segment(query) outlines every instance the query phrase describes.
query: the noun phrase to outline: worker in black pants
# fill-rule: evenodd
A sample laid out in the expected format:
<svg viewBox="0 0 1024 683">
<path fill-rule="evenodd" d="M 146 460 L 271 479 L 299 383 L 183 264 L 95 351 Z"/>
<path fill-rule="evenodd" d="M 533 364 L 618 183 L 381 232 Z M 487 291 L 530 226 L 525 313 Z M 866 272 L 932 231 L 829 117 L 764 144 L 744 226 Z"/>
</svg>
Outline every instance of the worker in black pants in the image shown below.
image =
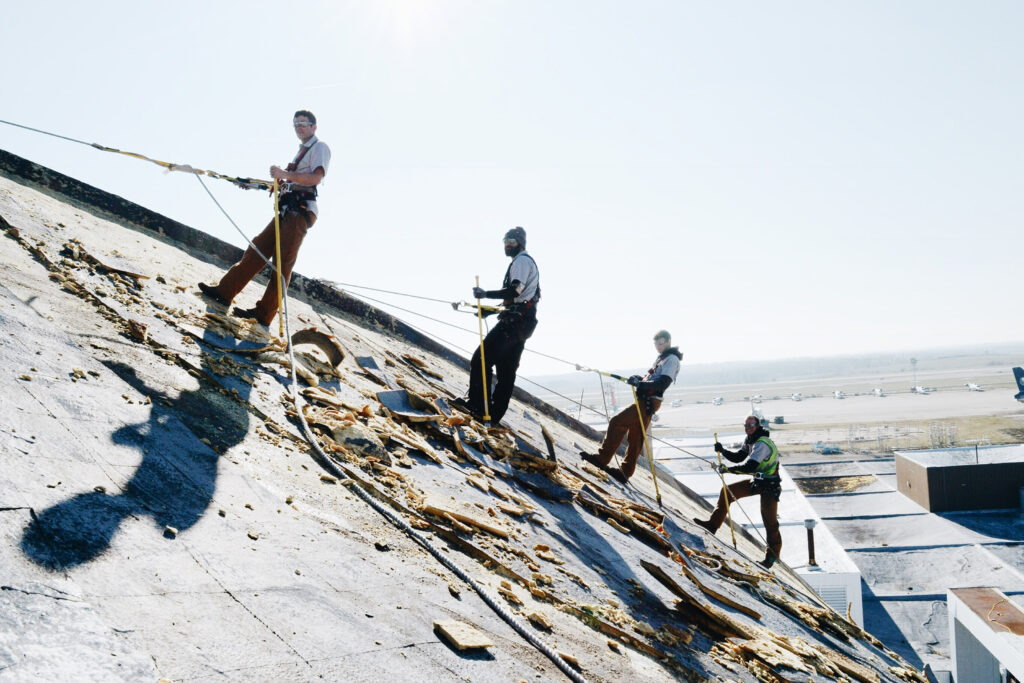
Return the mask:
<svg viewBox="0 0 1024 683">
<path fill-rule="evenodd" d="M 499 422 L 507 410 L 525 343 L 532 336 L 537 324 L 536 309 L 540 297 L 539 272 L 536 262 L 526 251 L 526 234 L 523 228 L 515 227 L 504 235 L 504 253 L 512 259 L 504 277 L 501 289 L 488 291 L 478 287 L 473 287 L 473 296 L 478 299 L 501 299 L 504 310 L 498 314 L 498 324 L 484 337 L 483 346 L 488 388 L 488 405 L 485 411 L 480 347 L 475 351 L 470 364 L 470 384 L 467 398 L 455 400 L 456 404 L 478 417 L 489 416 L 492 423 Z M 497 379 L 492 381 L 492 369 Z"/>
</svg>

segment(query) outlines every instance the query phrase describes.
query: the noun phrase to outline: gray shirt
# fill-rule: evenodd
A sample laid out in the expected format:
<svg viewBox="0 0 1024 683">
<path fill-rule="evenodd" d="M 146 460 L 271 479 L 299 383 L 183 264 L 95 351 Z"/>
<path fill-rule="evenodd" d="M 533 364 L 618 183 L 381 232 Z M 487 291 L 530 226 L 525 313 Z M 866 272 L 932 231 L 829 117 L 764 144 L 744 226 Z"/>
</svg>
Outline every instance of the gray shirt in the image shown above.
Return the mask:
<svg viewBox="0 0 1024 683">
<path fill-rule="evenodd" d="M 515 256 L 511 262 L 508 277 L 510 281 L 518 280 L 519 284 L 516 289 L 518 293 L 513 299 L 514 303 L 528 302 L 533 299 L 539 286 L 539 270 L 534 260 L 524 250 Z"/>
<path fill-rule="evenodd" d="M 668 354 L 663 358 L 659 357 L 644 379 L 644 381 L 653 381 L 662 376 L 669 376 L 674 384 L 680 368 L 680 359 L 674 354 Z"/>
<path fill-rule="evenodd" d="M 322 167 L 326 176 L 331 157 L 330 148 L 315 136 L 301 145 L 299 152 L 306 148 L 309 148 L 297 165 L 294 170 L 298 173 L 312 173 Z M 315 215 L 319 214 L 316 200 L 311 200 L 306 202 L 307 209 Z M 316 187 L 293 184 L 290 188 L 297 191 L 311 191 Z"/>
<path fill-rule="evenodd" d="M 750 448 L 749 458 L 759 463 L 765 462 L 771 456 L 771 448 L 765 443 L 761 441 L 756 441 Z"/>
</svg>

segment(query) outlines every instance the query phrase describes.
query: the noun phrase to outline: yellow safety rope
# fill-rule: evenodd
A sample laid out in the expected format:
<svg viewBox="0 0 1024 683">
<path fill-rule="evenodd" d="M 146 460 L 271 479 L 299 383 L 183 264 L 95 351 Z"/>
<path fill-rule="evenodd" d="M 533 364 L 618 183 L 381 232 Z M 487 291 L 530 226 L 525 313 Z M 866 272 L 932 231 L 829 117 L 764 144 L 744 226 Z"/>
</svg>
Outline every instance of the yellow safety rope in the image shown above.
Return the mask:
<svg viewBox="0 0 1024 683">
<path fill-rule="evenodd" d="M 284 313 L 282 306 L 283 289 L 285 285 L 281 272 L 280 214 L 279 213 L 279 192 L 278 183 L 274 181 L 273 188 L 274 200 L 275 242 L 275 277 L 277 277 L 278 285 L 277 289 L 278 303 L 279 336 L 284 338 Z"/>
<path fill-rule="evenodd" d="M 633 393 L 634 402 L 637 409 L 640 427 L 646 449 L 656 495 L 656 500 L 659 506 L 663 505 L 659 489 L 657 477 L 655 470 L 653 454 L 648 440 L 646 430 L 644 424 L 644 416 L 638 400 L 635 386 L 630 385 Z"/>
<path fill-rule="evenodd" d="M 487 393 L 488 385 L 487 368 L 485 357 L 483 327 L 482 307 L 479 298 L 476 299 L 477 306 L 479 334 L 480 338 L 480 347 L 481 367 L 484 411 L 483 422 L 490 422 L 488 394 Z M 475 276 L 476 287 L 479 288 L 479 275 Z"/>
<path fill-rule="evenodd" d="M 274 181 L 229 176 L 208 170 L 196 169 L 188 165 L 175 164 L 151 158 L 141 154 L 126 151 L 58 134 L 48 131 L 0 119 L 0 124 L 8 125 L 95 148 L 97 150 L 120 154 L 153 163 L 162 167 L 169 171 L 178 171 L 225 180 L 245 189 L 271 189 Z"/>
<path fill-rule="evenodd" d="M 273 180 L 266 180 L 228 176 L 217 172 L 195 168 L 186 164 L 177 164 L 151 158 L 141 154 L 117 149 L 93 143 L 86 143 L 94 148 L 103 151 L 115 153 L 150 162 L 162 167 L 171 172 L 175 171 L 207 176 L 228 181 L 246 189 L 273 189 L 276 184 Z"/>
</svg>

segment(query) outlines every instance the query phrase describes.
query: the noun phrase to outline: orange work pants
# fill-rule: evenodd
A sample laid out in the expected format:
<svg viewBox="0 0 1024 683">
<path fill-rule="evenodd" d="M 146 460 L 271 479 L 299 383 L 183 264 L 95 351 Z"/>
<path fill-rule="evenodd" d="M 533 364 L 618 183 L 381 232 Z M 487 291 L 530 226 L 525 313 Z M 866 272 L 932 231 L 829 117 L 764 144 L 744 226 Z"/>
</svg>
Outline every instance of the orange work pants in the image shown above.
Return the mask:
<svg viewBox="0 0 1024 683">
<path fill-rule="evenodd" d="M 227 271 L 217 286 L 218 292 L 228 301 L 233 300 L 242 290 L 266 265 L 253 246 L 272 261 L 276 263 L 275 236 L 275 221 L 272 219 L 264 230 L 251 241 L 253 245 L 248 247 L 240 260 Z M 280 218 L 281 256 L 281 272 L 286 288 L 301 245 L 308 230 L 315 222 L 316 218 L 314 214 L 303 211 L 299 213 L 289 212 Z M 268 325 L 272 322 L 278 311 L 278 280 L 276 271 L 272 271 L 269 282 L 263 295 L 256 305 L 257 317 L 262 324 Z"/>
<path fill-rule="evenodd" d="M 621 467 L 622 473 L 627 479 L 633 475 L 639 455 L 644 446 L 643 433 L 640 427 L 640 418 L 636 405 L 632 404 L 611 418 L 609 422 L 608 429 L 596 456 L 598 461 L 604 467 L 611 463 L 613 456 L 625 437 L 627 440 L 626 455 Z M 644 421 L 643 430 L 648 429 L 651 421 L 651 417 L 661 404 L 661 398 L 651 398 L 652 409 L 649 413 L 644 401 L 640 402 Z"/>
</svg>

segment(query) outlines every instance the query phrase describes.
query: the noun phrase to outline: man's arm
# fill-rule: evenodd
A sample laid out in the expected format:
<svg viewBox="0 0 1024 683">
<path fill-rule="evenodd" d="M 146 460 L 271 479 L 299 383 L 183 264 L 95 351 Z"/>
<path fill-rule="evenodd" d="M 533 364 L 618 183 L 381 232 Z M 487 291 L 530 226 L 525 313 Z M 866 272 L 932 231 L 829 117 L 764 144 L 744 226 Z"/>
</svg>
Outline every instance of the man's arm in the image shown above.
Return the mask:
<svg viewBox="0 0 1024 683">
<path fill-rule="evenodd" d="M 300 185 L 307 186 L 316 186 L 321 182 L 325 175 L 324 167 L 319 167 L 310 173 L 302 173 L 284 170 L 277 166 L 272 166 L 270 171 L 272 176 L 275 180 L 290 182 Z"/>
<path fill-rule="evenodd" d="M 728 468 L 728 472 L 736 474 L 741 474 L 754 473 L 760 464 L 757 460 L 749 459 L 741 465 Z"/>
<path fill-rule="evenodd" d="M 743 461 L 750 452 L 750 448 L 748 444 L 744 443 L 738 450 L 734 452 L 724 448 L 720 443 L 716 442 L 715 450 L 725 456 L 729 461 L 738 463 Z"/>
<path fill-rule="evenodd" d="M 672 383 L 672 377 L 665 375 L 660 375 L 652 380 L 639 382 L 636 386 L 637 394 L 642 397 L 662 394 Z"/>
<path fill-rule="evenodd" d="M 749 454 L 749 459 L 740 466 L 729 468 L 728 472 L 739 474 L 744 474 L 756 472 L 761 463 L 771 456 L 771 449 L 764 443 L 759 441 L 750 446 L 746 444 L 740 450 L 746 449 Z"/>
<path fill-rule="evenodd" d="M 484 290 L 481 288 L 474 287 L 473 292 L 475 298 L 501 299 L 509 299 L 514 297 L 521 293 L 523 286 L 518 280 L 513 280 L 509 287 L 498 290 Z"/>
</svg>

